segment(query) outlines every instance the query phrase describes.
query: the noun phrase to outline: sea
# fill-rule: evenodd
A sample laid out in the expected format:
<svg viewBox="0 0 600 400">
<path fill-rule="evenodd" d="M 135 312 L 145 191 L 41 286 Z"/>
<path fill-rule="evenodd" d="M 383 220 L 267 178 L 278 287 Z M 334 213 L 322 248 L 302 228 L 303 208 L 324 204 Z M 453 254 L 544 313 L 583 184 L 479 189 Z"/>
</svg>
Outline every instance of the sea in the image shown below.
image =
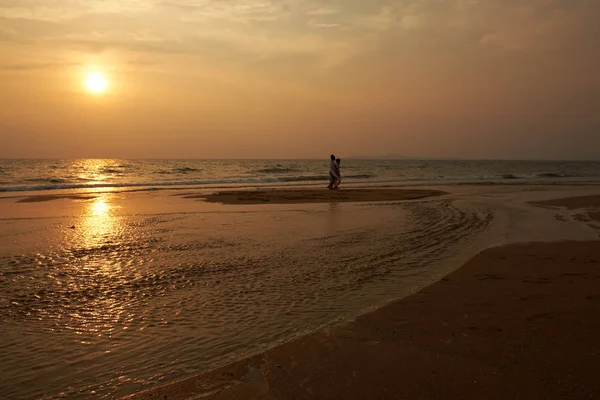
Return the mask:
<svg viewBox="0 0 600 400">
<path fill-rule="evenodd" d="M 438 280 L 485 247 L 515 241 L 581 239 L 597 238 L 597 231 L 565 215 L 554 216 L 558 211 L 532 207 L 527 200 L 591 193 L 600 181 L 600 162 L 542 161 L 382 160 L 342 159 L 342 186 L 436 186 L 451 194 L 406 202 L 257 205 L 223 205 L 206 203 L 186 194 L 231 188 L 283 187 L 326 187 L 329 159 L 319 160 L 0 160 L 0 399 L 108 399 L 117 398 L 206 372 L 317 330 L 327 329 L 410 294 Z"/>
<path fill-rule="evenodd" d="M 9 192 L 107 188 L 132 189 L 139 188 L 210 187 L 298 186 L 319 185 L 328 180 L 328 159 L 320 160 L 0 160 L 0 192 Z M 485 160 L 377 160 L 344 159 L 341 166 L 344 183 L 363 184 L 392 184 L 419 185 L 493 182 L 502 183 L 596 182 L 600 181 L 600 161 L 513 161 Z"/>
</svg>

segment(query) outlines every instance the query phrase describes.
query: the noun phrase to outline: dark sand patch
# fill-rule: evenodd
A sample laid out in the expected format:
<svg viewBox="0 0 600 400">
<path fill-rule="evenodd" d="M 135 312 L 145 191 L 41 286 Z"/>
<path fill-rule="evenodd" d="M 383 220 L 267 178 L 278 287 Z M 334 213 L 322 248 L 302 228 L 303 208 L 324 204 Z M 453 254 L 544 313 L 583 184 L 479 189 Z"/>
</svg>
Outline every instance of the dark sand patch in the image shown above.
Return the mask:
<svg viewBox="0 0 600 400">
<path fill-rule="evenodd" d="M 592 212 L 588 213 L 588 217 L 593 220 L 597 222 L 600 222 L 600 211 L 594 211 L 596 212 Z"/>
<path fill-rule="evenodd" d="M 583 213 L 578 213 L 573 215 L 573 219 L 577 221 L 586 223 L 591 221 L 587 214 Z"/>
<path fill-rule="evenodd" d="M 345 325 L 308 335 L 263 353 L 212 372 L 134 395 L 131 399 L 396 399 L 531 399 L 596 398 L 600 392 L 598 339 L 600 335 L 600 242 L 566 242 L 512 245 L 484 251 L 452 274 L 414 295 L 391 304 Z"/>
<path fill-rule="evenodd" d="M 600 208 L 600 195 L 590 195 L 586 196 L 573 197 L 558 199 L 554 199 L 546 201 L 531 202 L 530 204 L 540 206 L 561 207 L 565 207 L 570 210 L 576 209 L 589 208 Z"/>
<path fill-rule="evenodd" d="M 44 202 L 62 199 L 81 200 L 88 200 L 95 199 L 97 196 L 83 195 L 37 195 L 35 196 L 31 196 L 22 198 L 16 202 L 21 203 L 27 203 Z"/>
<path fill-rule="evenodd" d="M 530 202 L 532 205 L 544 208 L 556 209 L 560 207 L 566 208 L 569 210 L 582 210 L 582 212 L 573 215 L 574 220 L 586 223 L 594 222 L 600 222 L 600 195 L 590 195 L 588 196 L 584 196 L 565 198 L 536 202 Z M 589 225 L 593 227 L 598 228 L 592 224 Z"/>
<path fill-rule="evenodd" d="M 290 204 L 313 203 L 348 202 L 393 201 L 419 199 L 434 196 L 438 196 L 448 194 L 442 191 L 430 190 L 400 189 L 342 189 L 333 191 L 325 189 L 296 189 L 292 190 L 276 189 L 274 190 L 239 191 L 226 191 L 210 194 L 196 194 L 183 196 L 184 198 L 193 199 L 201 199 L 206 201 L 227 204 Z"/>
<path fill-rule="evenodd" d="M 560 221 L 565 222 L 567 221 L 565 217 L 564 216 L 559 214 L 555 214 L 554 219 Z"/>
</svg>

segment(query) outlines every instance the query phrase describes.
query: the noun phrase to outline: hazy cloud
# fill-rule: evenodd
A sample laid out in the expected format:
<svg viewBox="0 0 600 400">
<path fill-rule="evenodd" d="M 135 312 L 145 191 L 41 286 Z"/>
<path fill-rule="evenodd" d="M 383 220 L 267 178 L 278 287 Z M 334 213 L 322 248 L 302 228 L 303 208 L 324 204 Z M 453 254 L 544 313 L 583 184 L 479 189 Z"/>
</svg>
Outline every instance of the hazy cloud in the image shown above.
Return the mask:
<svg viewBox="0 0 600 400">
<path fill-rule="evenodd" d="M 577 121 L 581 137 L 589 138 L 588 130 L 597 129 L 597 121 L 587 111 L 581 121 L 564 117 L 580 110 L 591 110 L 598 102 L 600 87 L 600 0 L 126 0 L 0 0 L 0 51 L 4 57 L 0 66 L 0 88 L 14 98 L 22 98 L 23 110 L 2 115 L 18 125 L 18 115 L 28 115 L 32 86 L 59 91 L 67 78 L 58 71 L 90 64 L 106 65 L 132 84 L 131 94 L 147 93 L 140 107 L 156 107 L 148 114 L 159 115 L 162 108 L 151 102 L 170 92 L 170 114 L 195 124 L 225 127 L 235 133 L 249 126 L 268 137 L 284 129 L 293 136 L 337 126 L 337 132 L 348 132 L 347 141 L 358 143 L 361 135 L 377 120 L 374 136 L 401 132 L 410 144 L 411 132 L 432 136 L 430 142 L 423 138 L 414 139 L 414 149 L 427 148 L 427 143 L 450 143 L 453 139 L 443 134 L 445 124 L 452 115 L 452 134 L 466 138 L 491 123 L 499 133 L 523 126 L 552 130 L 557 121 Z M 185 107 L 198 101 L 211 112 L 201 118 Z M 507 115 L 503 125 L 491 117 L 475 124 L 472 115 Z M 50 118 L 59 114 L 54 103 L 35 110 L 46 110 Z M 231 115 L 246 115 L 252 122 L 237 125 Z M 281 116 L 277 126 L 270 117 L 274 114 Z M 135 121 L 136 110 L 124 116 Z M 500 148 L 510 148 L 509 136 Z M 17 102 L 0 106 L 18 108 Z"/>
</svg>

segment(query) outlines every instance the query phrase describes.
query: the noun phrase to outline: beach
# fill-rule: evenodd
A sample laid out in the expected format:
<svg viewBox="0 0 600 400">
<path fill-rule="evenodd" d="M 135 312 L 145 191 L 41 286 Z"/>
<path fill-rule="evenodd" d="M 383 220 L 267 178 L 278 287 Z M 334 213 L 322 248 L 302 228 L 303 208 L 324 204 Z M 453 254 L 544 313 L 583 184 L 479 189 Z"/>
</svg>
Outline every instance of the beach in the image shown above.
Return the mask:
<svg viewBox="0 0 600 400">
<path fill-rule="evenodd" d="M 599 338 L 600 180 L 600 0 L 443 1 L 185 0 L 0 0 L 0 242 L 0 400 L 159 400 L 559 399 L 599 399 Z"/>
<path fill-rule="evenodd" d="M 599 231 L 597 190 L 594 186 L 538 185 L 467 185 L 419 187 L 346 187 L 337 192 L 308 187 L 289 188 L 121 190 L 4 193 L 0 198 L 2 285 L 3 360 L 0 369 L 6 378 L 0 390 L 4 397 L 137 398 L 321 398 L 391 398 L 474 397 L 494 389 L 500 398 L 521 392 L 524 399 L 566 388 L 542 384 L 542 378 L 573 374 L 571 368 L 583 368 L 590 353 L 568 345 L 566 327 L 577 327 L 577 343 L 592 348 L 595 329 L 593 293 Z M 580 373 L 576 380 L 560 379 L 584 394 L 596 389 Z M 560 361 L 559 354 L 569 354 L 569 365 Z M 506 385 L 511 378 L 524 385 Z M 567 302 L 570 291 L 578 295 Z"/>
<path fill-rule="evenodd" d="M 446 192 L 433 190 L 420 189 L 393 189 L 372 188 L 366 189 L 326 190 L 304 189 L 277 190 L 227 191 L 205 194 L 185 194 L 184 198 L 201 199 L 211 202 L 226 204 L 292 204 L 325 203 L 391 201 L 412 200 L 447 194 Z"/>
<path fill-rule="evenodd" d="M 597 287 L 600 277 L 600 242 L 546 243 L 512 245 L 484 251 L 458 270 L 416 294 L 336 328 L 316 333 L 208 374 L 133 396 L 127 399 L 183 399 L 190 398 L 223 399 L 445 399 L 483 398 L 502 399 L 512 398 L 535 399 L 595 398 L 600 391 L 597 368 L 600 302 Z"/>
<path fill-rule="evenodd" d="M 381 399 L 466 398 L 529 398 L 533 399 L 594 398 L 600 393 L 597 368 L 600 303 L 597 287 L 600 277 L 600 241 L 528 243 L 501 246 L 483 251 L 456 271 L 417 293 L 343 325 L 312 334 L 213 372 L 132 396 L 128 400 L 201 398 L 212 399 Z M 539 206 L 589 210 L 587 221 L 599 222 L 600 196 L 593 195 L 536 202 Z"/>
</svg>

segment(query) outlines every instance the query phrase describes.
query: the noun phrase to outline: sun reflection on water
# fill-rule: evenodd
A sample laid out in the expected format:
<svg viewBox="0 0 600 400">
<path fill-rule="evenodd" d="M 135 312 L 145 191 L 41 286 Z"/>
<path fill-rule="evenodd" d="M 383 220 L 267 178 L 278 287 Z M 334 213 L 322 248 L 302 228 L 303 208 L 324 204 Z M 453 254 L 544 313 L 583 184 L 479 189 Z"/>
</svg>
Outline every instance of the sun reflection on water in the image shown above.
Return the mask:
<svg viewBox="0 0 600 400">
<path fill-rule="evenodd" d="M 79 180 L 88 181 L 93 184 L 100 184 L 105 183 L 108 177 L 107 172 L 110 171 L 110 167 L 114 162 L 114 160 L 102 159 L 88 159 L 79 161 L 80 165 L 78 166 L 83 170 L 78 176 Z"/>
<path fill-rule="evenodd" d="M 88 209 L 82 216 L 80 222 L 81 241 L 80 246 L 85 247 L 107 244 L 114 242 L 119 233 L 119 226 L 117 218 L 113 213 L 114 207 L 109 198 L 110 194 L 105 193 L 98 196 L 91 202 Z"/>
<path fill-rule="evenodd" d="M 97 217 L 105 217 L 110 209 L 111 209 L 111 206 L 107 203 L 105 199 L 101 197 L 102 198 L 95 199 L 97 200 L 93 202 L 91 209 L 91 214 Z"/>
<path fill-rule="evenodd" d="M 88 203 L 80 216 L 75 232 L 72 269 L 69 287 L 72 293 L 78 293 L 77 313 L 71 313 L 72 320 L 66 328 L 78 335 L 84 335 L 78 340 L 83 344 L 89 344 L 95 341 L 90 337 L 111 337 L 118 327 L 124 329 L 131 317 L 129 307 L 133 299 L 126 293 L 122 293 L 124 282 L 128 280 L 127 271 L 130 255 L 124 247 L 132 238 L 128 236 L 124 217 L 115 212 L 120 207 L 115 204 L 115 193 L 100 193 Z"/>
</svg>

